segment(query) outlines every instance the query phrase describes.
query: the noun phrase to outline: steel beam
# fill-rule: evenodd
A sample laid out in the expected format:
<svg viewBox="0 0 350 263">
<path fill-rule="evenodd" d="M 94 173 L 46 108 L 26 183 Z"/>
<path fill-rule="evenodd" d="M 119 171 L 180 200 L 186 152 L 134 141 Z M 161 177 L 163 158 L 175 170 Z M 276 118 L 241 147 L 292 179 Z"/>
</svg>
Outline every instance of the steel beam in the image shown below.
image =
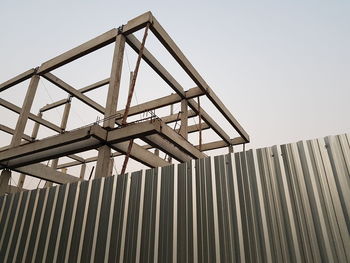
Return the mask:
<svg viewBox="0 0 350 263">
<path fill-rule="evenodd" d="M 176 44 L 159 23 L 153 16 L 152 23 L 150 29 L 158 39 L 174 58 L 190 77 L 198 86 L 204 92 L 205 92 L 210 101 L 211 101 L 224 116 L 226 119 L 247 142 L 249 142 L 249 136 L 230 112 L 209 86 L 204 80 L 185 56 Z"/>
<path fill-rule="evenodd" d="M 25 72 L 18 75 L 5 82 L 1 84 L 0 85 L 0 92 L 1 92 L 9 88 L 26 80 L 32 77 L 35 73 L 35 69 L 34 68 L 26 71 Z"/>
<path fill-rule="evenodd" d="M 15 134 L 14 133 L 14 129 L 8 127 L 4 125 L 0 124 L 0 130 L 5 132 L 11 135 Z M 23 139 L 29 142 L 33 140 L 32 139 L 31 136 L 24 134 L 22 135 L 22 139 Z"/>
<path fill-rule="evenodd" d="M 16 127 L 14 131 L 10 145 L 10 147 L 15 147 L 21 144 L 22 136 L 24 134 L 24 130 L 27 123 L 28 118 L 30 111 L 35 95 L 38 85 L 40 77 L 38 75 L 34 75 L 31 79 L 25 98 L 17 121 Z"/>
<path fill-rule="evenodd" d="M 14 131 L 14 130 L 6 126 L 0 124 L 0 130 L 1 130 L 9 134 L 13 135 Z M 81 163 L 85 162 L 85 159 L 79 156 L 75 155 L 69 155 L 66 157 L 68 157 L 75 160 L 79 161 Z M 36 135 L 35 138 L 32 134 L 32 137 L 24 134 L 22 135 L 22 139 L 27 140 L 25 141 L 32 142 L 34 139 L 35 141 Z M 6 149 L 10 148 L 9 145 Z M 1 148 L 0 150 L 1 152 Z"/>
<path fill-rule="evenodd" d="M 208 143 L 202 144 L 201 150 L 203 151 L 207 151 L 216 149 L 223 148 L 227 147 L 227 143 L 225 141 L 221 140 L 217 141 Z M 237 137 L 232 139 L 230 144 L 231 146 L 238 145 L 246 143 L 246 141 L 241 137 Z M 197 145 L 196 148 L 199 149 L 199 145 Z"/>
<path fill-rule="evenodd" d="M 47 104 L 40 109 L 41 112 L 44 112 L 61 106 L 66 104 L 66 103 L 70 102 L 70 99 L 68 98 L 66 99 L 62 99 L 58 101 L 48 104 Z"/>
<path fill-rule="evenodd" d="M 145 47 L 143 54 L 143 58 L 148 65 L 172 88 L 177 94 L 183 98 L 185 98 L 185 92 L 183 88 L 175 79 Z M 228 134 L 202 109 L 203 120 L 207 122 L 217 134 L 229 144 L 230 138 Z M 138 53 L 141 46 L 141 44 L 136 37 L 132 35 L 128 35 L 126 38 L 127 43 Z M 187 102 L 193 111 L 198 112 L 198 105 L 193 99 Z"/>
<path fill-rule="evenodd" d="M 51 168 L 40 163 L 35 163 L 37 164 L 33 164 L 12 169 L 12 170 L 25 174 L 38 178 L 60 184 L 63 184 L 75 182 L 79 181 L 80 179 L 71 175 L 57 171 Z"/>
<path fill-rule="evenodd" d="M 185 98 L 185 92 L 183 88 L 181 86 L 175 79 L 161 64 L 145 47 L 143 51 L 142 57 L 147 64 L 169 85 L 173 90 L 183 98 Z M 141 45 L 140 41 L 133 35 L 131 34 L 126 36 L 126 41 L 132 49 L 134 49 L 136 53 L 139 53 Z"/>
<path fill-rule="evenodd" d="M 169 165 L 170 164 L 152 153 L 146 150 L 142 147 L 134 143 L 132 146 L 130 153 L 130 158 L 131 158 L 149 167 L 160 167 Z M 117 143 L 110 146 L 115 150 L 124 154 L 127 152 L 129 146 L 129 142 L 120 142 L 122 143 Z"/>
<path fill-rule="evenodd" d="M 81 165 L 80 176 L 79 177 L 80 179 L 84 179 L 86 168 L 86 163 L 84 163 Z"/>
<path fill-rule="evenodd" d="M 188 104 L 186 99 L 183 99 L 181 102 L 181 125 L 178 134 L 180 134 L 183 138 L 187 140 L 188 138 Z"/>
<path fill-rule="evenodd" d="M 1 171 L 0 178 L 0 196 L 1 196 L 8 192 L 8 191 L 10 187 L 9 183 L 11 178 L 11 171 L 9 170 L 5 170 L 5 169 Z"/>
<path fill-rule="evenodd" d="M 49 81 L 62 89 L 71 95 L 75 97 L 84 103 L 88 105 L 96 110 L 101 113 L 104 114 L 105 110 L 105 108 L 94 101 L 71 86 L 51 73 L 47 73 L 42 76 Z"/>
<path fill-rule="evenodd" d="M 35 122 L 39 123 L 44 126 L 50 129 L 59 133 L 63 132 L 62 131 L 60 127 L 42 118 L 35 115 L 36 114 L 29 113 L 29 114 L 28 118 L 34 121 Z M 0 98 L 0 105 L 16 113 L 20 114 L 21 110 L 21 108 L 5 100 Z"/>
<path fill-rule="evenodd" d="M 71 154 L 73 155 L 70 155 L 66 156 L 81 163 L 85 163 L 85 159 L 77 155 Z"/>
<path fill-rule="evenodd" d="M 158 133 L 162 130 L 160 120 L 146 122 L 130 125 L 123 128 L 117 128 L 108 132 L 99 126 L 95 125 L 83 128 L 77 130 L 54 136 L 30 143 L 9 149 L 0 153 L 0 168 L 4 168 L 7 167 L 11 169 L 22 166 L 65 156 L 83 151 L 97 148 L 107 143 L 109 146 L 120 149 L 118 151 L 124 151 L 124 146 L 123 142 L 132 138 L 138 138 Z M 150 167 L 155 163 L 163 164 L 159 160 L 151 158 L 149 163 L 147 157 L 142 158 L 141 154 L 145 154 L 145 149 L 138 145 L 134 148 L 142 149 L 139 155 L 134 149 L 135 158 L 142 161 L 142 163 L 148 163 Z M 145 156 L 150 156 L 146 154 Z"/>
<path fill-rule="evenodd" d="M 71 107 L 71 101 L 69 98 L 69 102 L 65 104 L 63 115 L 61 121 L 60 129 L 61 128 L 63 132 L 64 131 L 66 130 L 67 123 Z M 58 158 L 57 158 L 53 160 L 52 161 L 51 166 L 53 169 L 57 169 L 58 162 Z M 52 182 L 46 182 L 45 185 L 45 187 L 50 187 L 52 186 Z"/>
<path fill-rule="evenodd" d="M 32 135 L 31 137 L 33 142 L 37 137 L 38 133 L 40 124 L 36 122 L 35 121 L 34 126 L 32 131 Z M 23 187 L 26 175 L 21 173 L 19 177 L 17 185 L 19 190 L 23 189 Z M 40 111 L 37 116 L 40 117 L 42 117 L 42 113 Z"/>
<path fill-rule="evenodd" d="M 118 30 L 114 28 L 114 29 L 108 31 L 103 34 L 88 41 L 48 61 L 43 63 L 38 70 L 38 74 L 44 74 L 66 64 L 83 56 L 90 53 L 111 43 L 115 41 L 115 39 L 118 34 Z"/>
<path fill-rule="evenodd" d="M 151 12 L 147 12 L 127 22 L 127 24 L 122 27 L 122 30 L 123 34 L 127 35 L 139 30 L 146 26 L 147 23 L 151 23 L 152 21 L 153 16 Z"/>
<path fill-rule="evenodd" d="M 180 120 L 180 118 L 178 117 L 180 117 L 178 113 L 170 115 L 169 116 L 161 117 L 161 120 L 166 123 L 170 123 Z M 191 110 L 189 110 L 188 113 L 188 118 L 191 118 L 197 116 L 197 113 L 195 111 Z"/>
<path fill-rule="evenodd" d="M 33 102 L 37 89 L 40 78 L 38 75 L 33 75 L 29 84 L 23 104 L 17 120 L 16 126 L 14 131 L 10 145 L 10 147 L 16 147 L 20 145 L 21 145 L 22 138 L 24 134 L 24 132 L 28 119 Z M 19 189 L 22 189 L 24 182 L 25 178 L 25 174 L 21 174 L 19 179 L 18 184 Z"/>
<path fill-rule="evenodd" d="M 3 167 L 13 168 L 56 158 L 83 151 L 97 148 L 105 142 L 107 134 L 105 130 L 97 125 L 95 125 L 47 138 L 31 143 L 12 148 L 9 149 L 0 153 L 0 168 Z"/>
<path fill-rule="evenodd" d="M 222 129 L 220 125 L 218 125 L 215 121 L 203 108 L 199 107 L 198 108 L 198 104 L 194 99 L 190 99 L 188 102 L 188 104 L 197 114 L 198 116 L 199 112 L 198 109 L 200 110 L 201 118 L 227 143 L 227 147 L 230 143 L 230 138 L 228 134 Z"/>
<path fill-rule="evenodd" d="M 78 165 L 81 165 L 81 162 L 77 161 L 71 161 L 73 162 L 68 162 L 60 164 L 57 167 L 57 169 L 61 169 L 70 167 Z M 97 161 L 98 157 L 99 156 L 93 156 L 95 157 L 90 157 L 85 159 L 84 163 L 89 163 Z M 123 155 L 119 152 L 115 152 L 111 154 L 111 157 L 115 157 Z M 144 148 L 143 145 L 142 147 Z"/>
<path fill-rule="evenodd" d="M 188 161 L 192 159 L 192 157 L 178 148 L 158 134 L 153 134 L 155 135 L 150 135 L 145 137 L 143 140 L 151 145 L 150 146 L 148 149 L 155 148 L 160 149 L 167 154 L 180 162 L 184 162 Z"/>
<path fill-rule="evenodd" d="M 99 81 L 83 88 L 77 90 L 80 91 L 78 92 L 85 93 L 91 91 L 95 89 L 103 86 L 108 84 L 109 82 L 109 78 L 106 78 L 106 79 Z M 63 99 L 46 105 L 39 110 L 42 112 L 44 112 L 54 108 L 65 104 L 69 102 L 69 98 L 67 99 Z"/>
<path fill-rule="evenodd" d="M 105 120 L 102 126 L 106 127 L 113 128 L 115 124 L 115 117 L 111 118 L 111 116 L 115 116 L 118 103 L 119 94 L 121 79 L 123 61 L 125 45 L 125 37 L 122 35 L 118 35 L 115 45 L 112 67 L 110 75 L 109 87 L 107 97 L 106 106 L 106 110 L 103 112 Z"/>
<path fill-rule="evenodd" d="M 118 103 L 122 69 L 125 45 L 125 37 L 122 35 L 118 35 L 116 39 L 114 51 L 111 71 L 108 91 L 106 104 L 106 108 L 103 113 L 104 117 L 103 127 L 109 128 L 113 128 L 115 124 L 115 115 Z M 103 177 L 108 176 L 108 172 L 111 149 L 108 145 L 104 145 L 98 149 L 98 158 L 96 166 L 95 177 Z"/>
<path fill-rule="evenodd" d="M 177 94 L 170 94 L 172 95 L 164 96 L 164 97 L 149 101 L 130 107 L 128 114 L 128 116 L 132 116 L 145 112 L 149 110 L 152 110 L 160 108 L 180 102 L 183 100 L 182 97 Z M 189 99 L 203 95 L 204 95 L 202 91 L 198 88 L 196 87 L 190 89 L 184 93 L 185 99 Z M 125 111 L 124 109 L 122 110 L 117 111 L 117 116 L 123 116 Z M 117 119 L 121 119 L 123 117 L 117 117 Z"/>
<path fill-rule="evenodd" d="M 107 138 L 107 142 L 108 144 L 112 144 L 125 141 L 131 139 L 142 138 L 149 135 L 161 132 L 162 128 L 163 128 L 162 123 L 161 121 L 156 119 L 157 120 L 146 121 L 141 123 L 133 124 L 127 126 L 122 128 L 117 128 L 108 132 Z"/>
<path fill-rule="evenodd" d="M 177 147 L 183 150 L 184 152 L 197 159 L 200 158 L 205 158 L 206 156 L 205 154 L 201 152 L 190 143 L 165 124 L 163 124 L 161 128 L 161 132 L 160 135 L 167 139 L 167 140 L 171 142 Z"/>
</svg>

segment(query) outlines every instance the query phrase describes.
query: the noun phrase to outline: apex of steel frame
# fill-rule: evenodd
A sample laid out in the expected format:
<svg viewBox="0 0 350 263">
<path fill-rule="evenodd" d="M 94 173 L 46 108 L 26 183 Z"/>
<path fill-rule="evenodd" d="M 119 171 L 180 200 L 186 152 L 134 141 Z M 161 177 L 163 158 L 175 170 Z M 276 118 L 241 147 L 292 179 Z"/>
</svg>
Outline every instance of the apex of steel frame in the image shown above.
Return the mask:
<svg viewBox="0 0 350 263">
<path fill-rule="evenodd" d="M 23 184 L 25 174 L 48 181 L 60 184 L 83 180 L 86 162 L 96 162 L 95 177 L 105 177 L 111 174 L 111 163 L 114 157 L 124 155 L 122 172 L 125 172 L 129 157 L 150 167 L 168 166 L 172 158 L 180 162 L 206 157 L 205 151 L 226 147 L 232 151 L 232 146 L 249 142 L 249 137 L 247 133 L 188 60 L 179 48 L 151 13 L 147 12 L 129 21 L 118 29 L 115 28 L 60 55 L 1 84 L 0 92 L 28 79 L 30 80 L 25 99 L 21 108 L 0 98 L 0 105 L 18 114 L 16 128 L 12 129 L 0 123 L 0 130 L 12 135 L 11 143 L 0 150 L 0 168 L 7 173 L 12 170 L 21 173 L 20 188 Z M 51 71 L 110 44 L 115 44 L 110 77 L 81 89 L 76 89 L 61 79 L 51 73 Z M 176 93 L 131 107 L 131 99 L 133 94 L 141 60 L 147 63 Z M 197 87 L 185 90 L 147 49 L 145 43 L 150 30 L 195 83 Z M 66 129 L 72 98 L 76 98 L 105 116 L 100 122 L 69 131 Z M 43 106 L 37 115 L 30 112 L 40 78 L 44 78 L 68 93 L 68 98 Z M 127 103 L 125 109 L 117 110 L 125 42 L 137 53 L 136 67 L 131 76 Z M 231 138 L 221 127 L 200 105 L 200 96 L 206 96 L 238 133 L 239 137 Z M 132 122 L 127 121 L 128 117 L 171 105 L 181 103 L 181 112 L 162 117 L 154 115 L 148 118 Z M 105 107 L 83 94 L 108 84 L 107 100 Z M 45 111 L 64 105 L 64 112 L 60 127 L 42 117 Z M 212 129 L 223 140 L 211 142 L 202 142 L 202 131 L 206 129 Z M 54 131 L 57 135 L 39 139 L 36 138 L 40 124 Z M 76 165 L 82 166 L 80 176 L 74 176 L 59 170 Z M 98 155 L 94 157 L 84 158 L 77 154 L 93 149 L 98 149 Z M 28 119 L 36 122 L 31 135 L 26 135 L 24 131 Z M 188 133 L 198 132 L 198 145 L 191 144 L 188 138 Z M 143 40 L 139 41 L 133 34 L 140 30 L 144 30 Z M 188 119 L 196 117 L 199 121 L 198 125 L 188 126 Z M 60 163 L 58 158 L 66 156 L 73 160 L 67 163 Z M 46 166 L 41 162 L 52 160 L 51 167 Z M 169 123 L 181 122 L 177 129 Z M 169 158 L 160 158 L 159 151 Z M 138 144 L 141 139 L 144 143 Z"/>
</svg>

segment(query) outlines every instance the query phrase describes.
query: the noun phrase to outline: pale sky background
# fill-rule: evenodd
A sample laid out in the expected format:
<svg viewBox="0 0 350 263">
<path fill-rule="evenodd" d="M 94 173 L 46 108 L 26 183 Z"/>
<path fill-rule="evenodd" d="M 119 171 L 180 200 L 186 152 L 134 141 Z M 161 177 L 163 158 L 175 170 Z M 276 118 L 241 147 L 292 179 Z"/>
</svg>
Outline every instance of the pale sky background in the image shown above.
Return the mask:
<svg viewBox="0 0 350 263">
<path fill-rule="evenodd" d="M 187 57 L 250 135 L 251 142 L 246 148 L 256 148 L 350 132 L 350 126 L 350 1 L 291 1 L 284 1 L 86 1 L 2 1 L 0 11 L 0 61 L 1 65 L 0 83 L 14 76 L 111 29 L 127 23 L 132 18 L 150 10 L 182 50 Z M 77 89 L 109 76 L 113 44 L 94 54 L 53 72 Z M 143 63 L 136 86 L 136 97 L 133 104 L 174 92 Z M 151 35 L 147 41 L 146 45 L 186 89 L 196 86 Z M 36 114 L 39 108 L 55 100 L 67 97 L 65 93 L 46 81 L 42 80 L 31 112 Z M 69 130 L 94 121 L 99 114 L 89 110 L 77 100 L 73 100 L 72 113 L 68 124 Z M 122 91 L 118 108 L 124 108 L 128 83 L 129 68 L 134 69 L 136 56 L 129 47 L 124 60 Z M 1 93 L 0 97 L 21 106 L 28 82 Z M 16 115 L 0 107 L 1 123 L 14 128 L 16 121 Z M 107 87 L 87 94 L 104 106 Z M 43 116 L 59 125 L 62 107 Z M 212 108 L 208 106 L 208 110 L 234 138 L 234 133 Z M 9 144 L 10 136 L 0 132 L 0 147 Z M 42 128 L 38 136 L 45 136 L 51 134 Z M 25 133 L 30 134 L 33 123 L 29 123 Z M 132 163 L 129 169 L 134 170 L 139 167 Z M 214 154 L 228 152 L 222 149 Z M 208 138 L 218 139 L 208 133 Z M 120 171 L 120 161 L 115 168 Z"/>
</svg>

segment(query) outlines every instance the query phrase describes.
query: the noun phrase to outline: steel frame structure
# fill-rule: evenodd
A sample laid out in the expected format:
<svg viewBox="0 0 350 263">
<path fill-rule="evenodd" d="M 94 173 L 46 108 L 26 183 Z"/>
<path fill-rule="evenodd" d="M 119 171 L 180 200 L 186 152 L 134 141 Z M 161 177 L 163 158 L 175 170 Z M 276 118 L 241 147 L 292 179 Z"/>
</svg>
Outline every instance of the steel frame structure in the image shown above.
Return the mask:
<svg viewBox="0 0 350 263">
<path fill-rule="evenodd" d="M 117 29 L 115 28 L 60 55 L 5 82 L 0 85 L 0 92 L 26 80 L 31 79 L 22 107 L 17 106 L 5 100 L 0 98 L 0 106 L 19 114 L 15 130 L 0 124 L 0 130 L 12 135 L 11 143 L 0 150 L 0 169 L 7 170 L 14 170 L 22 173 L 18 187 L 22 190 L 24 175 L 30 175 L 47 181 L 61 184 L 81 180 L 85 172 L 86 163 L 96 161 L 95 177 L 103 177 L 111 175 L 111 160 L 116 156 L 127 154 L 132 158 L 150 167 L 169 166 L 169 162 L 159 157 L 159 150 L 181 162 L 206 156 L 205 151 L 226 147 L 232 151 L 232 146 L 249 142 L 249 136 L 231 113 L 188 60 L 179 48 L 151 13 L 147 12 L 131 20 L 126 24 Z M 170 95 L 133 106 L 128 109 L 117 110 L 125 43 L 129 45 L 176 93 Z M 80 89 L 76 89 L 50 72 L 54 70 L 114 42 L 115 46 L 110 77 Z M 195 83 L 197 87 L 185 90 L 140 41 L 134 36 L 135 32 L 146 27 L 150 30 Z M 105 116 L 100 124 L 94 124 L 71 131 L 66 131 L 67 122 L 72 98 L 76 98 Z M 40 78 L 44 78 L 68 93 L 69 97 L 44 106 L 37 115 L 30 112 Z M 176 103 L 181 103 L 181 114 L 174 114 L 161 118 L 155 117 L 135 123 L 130 123 L 122 126 L 121 120 L 124 115 L 131 116 L 148 111 L 170 106 Z M 239 137 L 231 138 L 220 126 L 194 99 L 201 96 L 206 96 L 238 133 Z M 201 142 L 196 146 L 191 144 L 188 140 L 188 133 L 195 132 L 200 132 L 205 129 L 213 129 L 223 140 L 206 143 Z M 98 88 L 108 84 L 107 101 L 105 107 L 90 99 L 85 93 Z M 52 109 L 64 105 L 64 112 L 60 127 L 43 118 L 43 113 Z M 56 136 L 36 140 L 40 124 L 58 133 Z M 70 167 L 81 164 L 81 174 L 79 178 L 59 171 L 57 169 Z M 98 156 L 85 159 L 76 154 L 91 149 L 98 149 Z M 28 119 L 34 121 L 35 125 L 31 135 L 24 134 L 25 127 Z M 197 116 L 203 121 L 198 125 L 188 126 L 188 119 Z M 148 144 L 140 145 L 134 143 L 128 148 L 129 141 L 136 138 L 141 139 Z M 58 158 L 67 156 L 74 161 L 58 165 Z M 179 130 L 173 130 L 168 124 L 177 121 L 182 122 Z M 39 162 L 53 160 L 50 168 Z M 152 148 L 156 148 L 155 153 L 148 151 Z M 117 152 L 112 153 L 111 148 Z"/>
</svg>

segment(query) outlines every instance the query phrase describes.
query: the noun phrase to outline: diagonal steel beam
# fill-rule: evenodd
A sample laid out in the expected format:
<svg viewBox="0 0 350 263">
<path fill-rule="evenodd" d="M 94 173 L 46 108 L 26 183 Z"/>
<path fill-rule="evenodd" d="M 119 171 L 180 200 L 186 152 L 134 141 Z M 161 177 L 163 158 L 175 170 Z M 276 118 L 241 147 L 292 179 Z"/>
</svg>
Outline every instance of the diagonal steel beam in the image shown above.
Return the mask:
<svg viewBox="0 0 350 263">
<path fill-rule="evenodd" d="M 28 118 L 46 127 L 59 133 L 63 132 L 62 131 L 62 129 L 58 126 L 46 120 L 31 113 L 30 112 Z M 21 108 L 5 100 L 0 98 L 0 105 L 14 112 L 19 114 L 21 112 Z"/>
<path fill-rule="evenodd" d="M 109 82 L 109 78 L 107 78 L 102 80 L 85 87 L 77 90 L 80 91 L 78 92 L 85 93 L 95 89 L 103 86 L 108 84 Z M 59 106 L 66 104 L 68 101 L 69 103 L 69 99 L 63 99 L 46 105 L 39 110 L 42 112 L 44 112 Z"/>
<path fill-rule="evenodd" d="M 105 108 L 91 99 L 74 88 L 59 78 L 54 75 L 50 73 L 47 73 L 43 75 L 44 78 L 51 82 L 65 91 L 83 102 L 93 108 L 99 112 L 103 114 L 105 112 Z"/>
<path fill-rule="evenodd" d="M 109 44 L 114 42 L 116 37 L 118 33 L 118 30 L 114 28 L 114 29 L 108 31 L 103 34 L 88 41 L 50 60 L 45 62 L 40 66 L 38 70 L 38 74 L 44 74 L 66 64 L 83 56 L 92 52 Z"/>
<path fill-rule="evenodd" d="M 9 88 L 26 80 L 32 77 L 35 73 L 35 69 L 33 68 L 32 68 L 16 76 L 5 82 L 1 84 L 0 85 L 0 92 L 1 92 Z"/>
<path fill-rule="evenodd" d="M 186 98 L 184 89 L 175 79 L 160 63 L 145 47 L 143 54 L 143 58 L 148 65 L 153 69 L 154 69 L 157 74 L 180 96 L 185 99 Z M 201 110 L 203 120 L 207 122 L 211 127 L 222 139 L 226 141 L 229 146 L 230 141 L 230 137 L 202 108 Z M 141 45 L 140 41 L 136 37 L 131 34 L 131 35 L 126 36 L 126 40 L 130 47 L 134 49 L 138 53 Z M 187 102 L 193 111 L 198 112 L 198 105 L 193 99 Z"/>
<path fill-rule="evenodd" d="M 223 115 L 226 119 L 247 142 L 249 142 L 249 136 L 247 133 L 239 123 L 233 116 L 227 108 L 217 96 L 214 92 L 204 80 L 185 56 L 180 49 L 168 34 L 154 17 L 152 18 L 151 30 L 158 39 L 174 58 L 191 78 L 198 86 L 206 94 L 209 99 Z"/>
</svg>

